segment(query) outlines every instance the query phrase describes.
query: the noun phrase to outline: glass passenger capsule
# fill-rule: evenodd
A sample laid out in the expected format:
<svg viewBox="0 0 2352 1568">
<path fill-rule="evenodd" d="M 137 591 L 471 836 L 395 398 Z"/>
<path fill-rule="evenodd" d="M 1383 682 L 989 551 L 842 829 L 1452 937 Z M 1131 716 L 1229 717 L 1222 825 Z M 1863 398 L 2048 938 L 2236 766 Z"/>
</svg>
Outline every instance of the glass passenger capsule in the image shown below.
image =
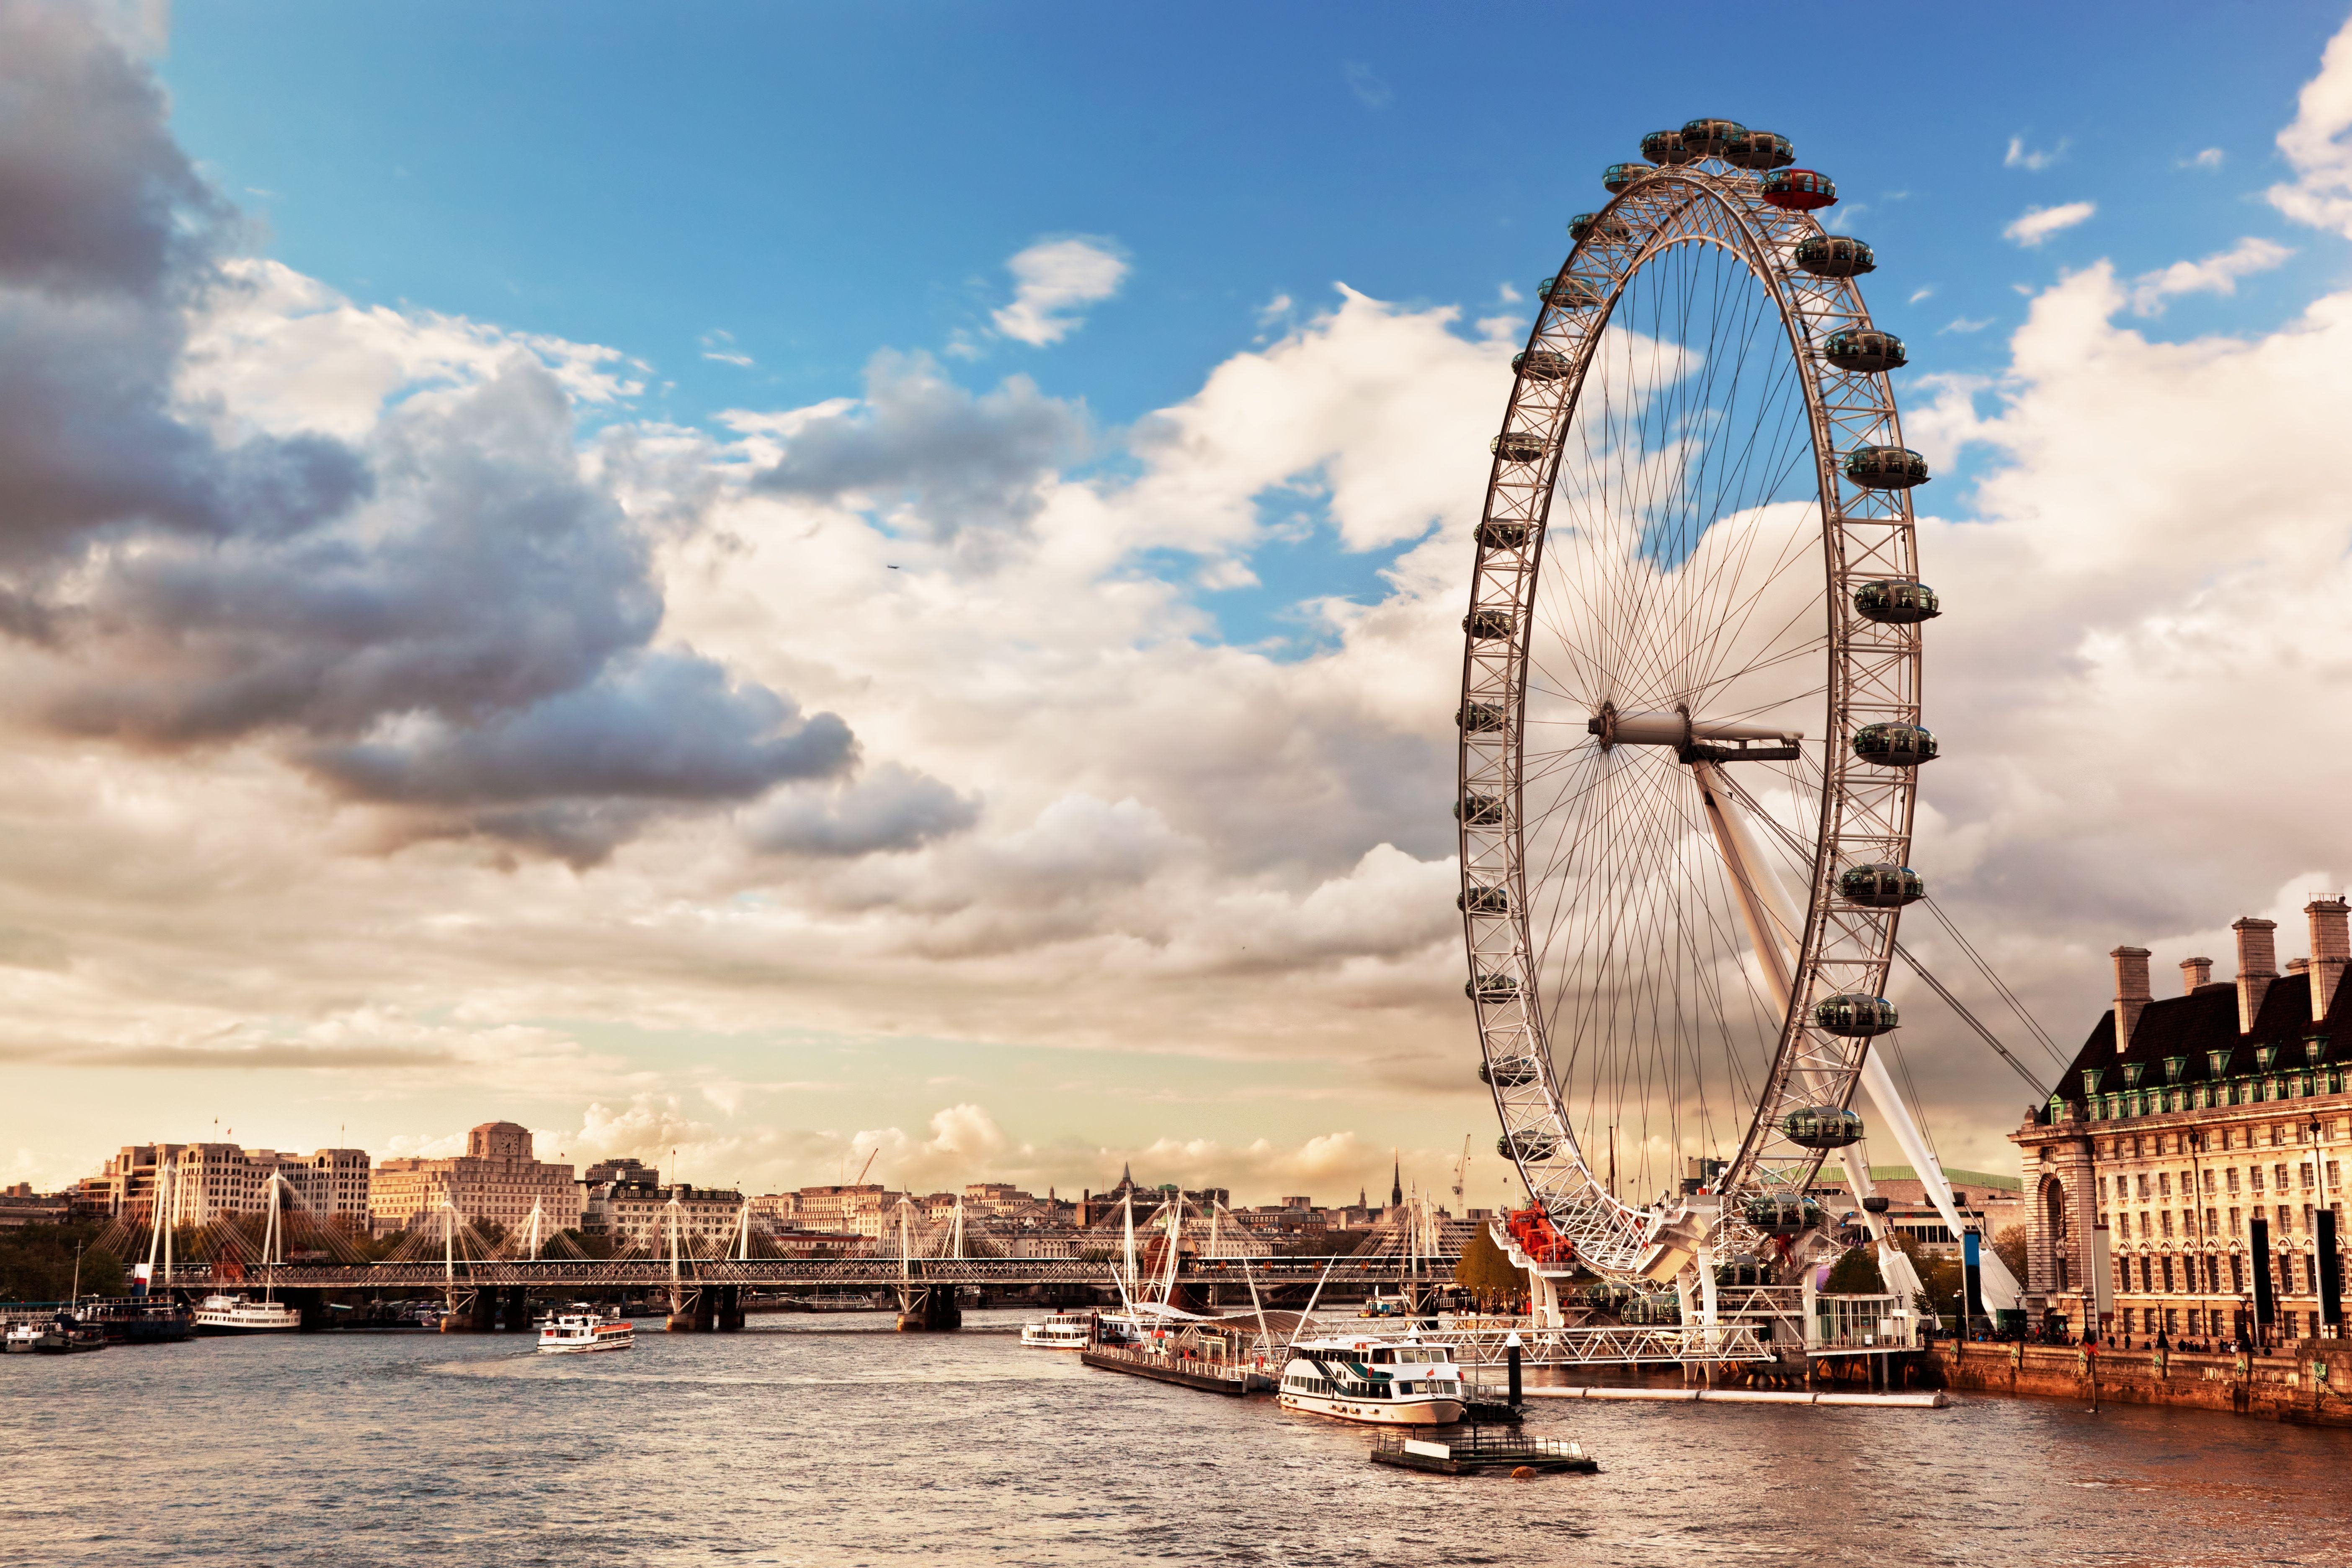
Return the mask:
<svg viewBox="0 0 2352 1568">
<path fill-rule="evenodd" d="M 1803 1148 L 1814 1150 L 1833 1150 L 1848 1147 L 1861 1141 L 1864 1134 L 1864 1118 L 1853 1110 L 1829 1106 L 1812 1106 L 1797 1109 L 1784 1119 L 1781 1131 L 1789 1141 Z"/>
<path fill-rule="evenodd" d="M 1538 460 L 1544 454 L 1544 441 L 1540 436 L 1531 432 L 1506 431 L 1490 440 L 1490 451 L 1510 462 L 1528 463 Z"/>
<path fill-rule="evenodd" d="M 1742 1204 L 1742 1216 L 1749 1226 L 1767 1234 L 1794 1236 L 1819 1226 L 1822 1217 L 1820 1204 L 1809 1198 L 1782 1195 L 1758 1194 L 1748 1197 Z"/>
<path fill-rule="evenodd" d="M 1939 600 L 1934 590 L 1922 583 L 1904 580 L 1876 580 L 1861 583 L 1853 589 L 1853 603 L 1857 615 L 1878 624 L 1910 625 L 1937 617 L 1940 614 Z"/>
<path fill-rule="evenodd" d="M 1891 1201 L 1885 1195 L 1874 1194 L 1863 1199 L 1862 1207 L 1864 1212 L 1875 1215 L 1882 1215 L 1887 1213 L 1891 1207 Z"/>
<path fill-rule="evenodd" d="M 1530 1130 L 1515 1133 L 1506 1133 L 1497 1138 L 1496 1147 L 1498 1154 L 1519 1163 L 1541 1163 L 1551 1159 L 1559 1152 L 1559 1142 L 1549 1134 Z"/>
<path fill-rule="evenodd" d="M 1690 163 L 1702 154 L 1686 147 L 1682 132 L 1665 129 L 1643 136 L 1640 145 L 1641 156 L 1655 164 L 1676 165 Z"/>
<path fill-rule="evenodd" d="M 1558 309 L 1587 309 L 1601 304 L 1605 298 L 1601 291 L 1586 279 L 1566 273 L 1542 279 L 1536 289 L 1538 298 Z"/>
<path fill-rule="evenodd" d="M 1762 198 L 1769 205 L 1790 210 L 1811 211 L 1829 207 L 1838 200 L 1834 182 L 1825 174 L 1805 169 L 1783 168 L 1766 173 L 1762 184 Z"/>
<path fill-rule="evenodd" d="M 1517 549 L 1524 545 L 1528 536 L 1528 525 L 1523 522 L 1502 520 L 1491 520 L 1478 524 L 1474 531 L 1480 548 L 1490 550 Z"/>
<path fill-rule="evenodd" d="M 1499 1087 L 1521 1087 L 1539 1081 L 1540 1073 L 1538 1065 L 1532 1057 L 1505 1058 L 1492 1062 L 1482 1059 L 1477 1068 L 1477 1075 L 1481 1081 Z"/>
<path fill-rule="evenodd" d="M 1457 726 L 1466 731 L 1475 733 L 1499 732 L 1507 727 L 1507 716 L 1502 707 L 1471 701 L 1456 711 Z"/>
<path fill-rule="evenodd" d="M 1734 138 L 1746 137 L 1747 128 L 1738 121 L 1721 118 L 1697 118 L 1685 123 L 1680 132 L 1681 144 L 1695 157 L 1721 157 Z"/>
<path fill-rule="evenodd" d="M 1825 1032 L 1844 1037 L 1867 1038 L 1891 1031 L 1898 1026 L 1898 1015 L 1894 1004 L 1885 998 L 1857 994 L 1833 995 L 1822 1000 L 1814 1009 L 1816 1022 Z"/>
<path fill-rule="evenodd" d="M 1583 213 L 1573 216 L 1567 226 L 1573 244 L 1582 244 L 1596 235 L 1605 242 L 1622 242 L 1632 239 L 1632 228 L 1621 218 L 1592 213 Z"/>
<path fill-rule="evenodd" d="M 1866 274 L 1875 269 L 1874 253 L 1870 246 L 1861 240 L 1841 235 L 1815 235 L 1800 241 L 1792 256 L 1798 268 L 1816 277 L 1849 278 Z"/>
<path fill-rule="evenodd" d="M 1839 891 L 1849 902 L 1867 908 L 1891 909 L 1906 906 L 1926 897 L 1923 879 L 1910 868 L 1892 864 L 1874 863 L 1853 866 L 1840 874 Z"/>
<path fill-rule="evenodd" d="M 1494 608 L 1476 609 L 1465 616 L 1462 625 L 1466 635 L 1475 640 L 1490 640 L 1510 637 L 1514 631 L 1514 618 L 1510 611 Z"/>
<path fill-rule="evenodd" d="M 1500 915 L 1508 913 L 1510 902 L 1508 889 L 1498 886 L 1473 886 L 1457 896 L 1457 908 L 1466 913 Z"/>
<path fill-rule="evenodd" d="M 1929 480 L 1927 460 L 1917 452 L 1900 447 L 1865 446 L 1848 452 L 1842 468 L 1848 480 L 1862 488 L 1886 489 L 1908 489 Z"/>
<path fill-rule="evenodd" d="M 1937 759 L 1939 745 L 1930 731 L 1918 726 L 1895 722 L 1865 724 L 1855 731 L 1852 747 L 1858 759 L 1883 766 L 1914 767 Z"/>
<path fill-rule="evenodd" d="M 1605 188 L 1612 195 L 1621 194 L 1640 180 L 1657 172 L 1652 165 L 1643 163 L 1618 163 L 1608 165 L 1601 179 Z"/>
<path fill-rule="evenodd" d="M 1720 154 L 1726 162 L 1737 167 L 1761 172 L 1785 167 L 1793 162 L 1793 146 L 1788 138 L 1774 132 L 1749 129 L 1727 139 Z"/>
<path fill-rule="evenodd" d="M 1837 369 L 1850 372 L 1877 374 L 1904 366 L 1908 362 L 1902 339 L 1879 330 L 1848 328 L 1832 332 L 1823 342 L 1823 356 Z"/>
<path fill-rule="evenodd" d="M 1568 358 L 1553 350 L 1537 349 L 1518 353 L 1513 356 L 1512 365 L 1515 372 L 1530 380 L 1543 382 L 1556 381 L 1567 375 L 1570 367 Z"/>
<path fill-rule="evenodd" d="M 1515 974 L 1507 973 L 1485 973 L 1477 975 L 1465 985 L 1465 994 L 1480 1002 L 1498 1004 L 1510 1002 L 1518 996 L 1519 982 Z"/>
<path fill-rule="evenodd" d="M 1454 811 L 1457 819 L 1470 826 L 1498 826 L 1504 821 L 1505 813 L 1501 798 L 1492 795 L 1474 793 L 1465 795 L 1455 805 Z"/>
</svg>

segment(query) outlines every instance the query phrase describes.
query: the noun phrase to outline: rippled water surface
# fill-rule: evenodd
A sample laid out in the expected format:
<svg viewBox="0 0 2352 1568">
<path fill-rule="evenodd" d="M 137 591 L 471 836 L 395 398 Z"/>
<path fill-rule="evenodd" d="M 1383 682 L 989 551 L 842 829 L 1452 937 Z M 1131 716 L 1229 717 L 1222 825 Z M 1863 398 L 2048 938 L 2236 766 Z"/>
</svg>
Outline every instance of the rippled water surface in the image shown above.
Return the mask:
<svg viewBox="0 0 2352 1568">
<path fill-rule="evenodd" d="M 1561 1405 L 1543 1406 L 1530 1429 L 1580 1436 L 1605 1473 L 1527 1481 L 1425 1477 L 1370 1466 L 1361 1433 L 1275 1409 L 1084 1369 L 1069 1355 L 1022 1350 L 1008 1333 L 1017 1314 L 977 1313 L 961 1335 L 898 1336 L 886 1316 L 758 1318 L 740 1335 L 646 1333 L 626 1355 L 540 1358 L 521 1338 L 358 1334 L 231 1341 L 0 1361 L 0 1563 L 413 1565 L 957 1563 L 1108 1564 L 1153 1561 L 1281 1564 L 2200 1564 L 2352 1563 L 2352 1435 L 2204 1415 L 1968 1397 L 1943 1411 Z"/>
</svg>

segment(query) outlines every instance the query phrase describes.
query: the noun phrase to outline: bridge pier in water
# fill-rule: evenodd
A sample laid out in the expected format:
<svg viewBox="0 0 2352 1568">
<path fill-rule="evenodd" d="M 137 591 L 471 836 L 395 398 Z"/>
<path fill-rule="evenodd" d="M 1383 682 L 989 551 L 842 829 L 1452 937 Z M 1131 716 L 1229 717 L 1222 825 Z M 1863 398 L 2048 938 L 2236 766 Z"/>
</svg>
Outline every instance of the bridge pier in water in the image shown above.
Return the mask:
<svg viewBox="0 0 2352 1568">
<path fill-rule="evenodd" d="M 956 1302 L 956 1288 L 952 1285 L 903 1287 L 899 1292 L 901 1309 L 897 1321 L 897 1331 L 903 1332 L 955 1331 L 961 1328 L 961 1313 Z"/>
</svg>

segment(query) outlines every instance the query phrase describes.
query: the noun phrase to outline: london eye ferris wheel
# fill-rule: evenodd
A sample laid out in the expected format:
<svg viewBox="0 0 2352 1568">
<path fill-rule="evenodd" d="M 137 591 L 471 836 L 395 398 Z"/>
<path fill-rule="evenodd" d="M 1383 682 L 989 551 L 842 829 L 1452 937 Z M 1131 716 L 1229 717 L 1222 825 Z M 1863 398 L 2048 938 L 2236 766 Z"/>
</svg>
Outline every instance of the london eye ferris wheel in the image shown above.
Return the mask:
<svg viewBox="0 0 2352 1568">
<path fill-rule="evenodd" d="M 1643 139 L 1643 160 L 1609 167 L 1607 205 L 1571 222 L 1573 247 L 1541 295 L 1494 450 L 1465 629 L 1457 804 L 1468 982 L 1502 1138 L 1550 1233 L 1580 1267 L 1610 1280 L 1671 1280 L 1822 1228 L 1809 1191 L 1826 1159 L 1843 1161 L 1852 1191 L 1867 1194 L 1858 1089 L 1910 1152 L 1918 1135 L 1870 1047 L 1898 1021 L 1884 993 L 1901 907 L 1923 895 L 1908 860 L 1917 768 L 1937 751 L 1921 719 L 1921 631 L 1938 605 L 1918 574 L 1909 490 L 1927 479 L 1926 461 L 1904 446 L 1889 372 L 1906 363 L 1904 343 L 1874 325 L 1858 281 L 1875 266 L 1871 247 L 1815 220 L 1837 195 L 1778 134 L 1705 118 Z"/>
</svg>

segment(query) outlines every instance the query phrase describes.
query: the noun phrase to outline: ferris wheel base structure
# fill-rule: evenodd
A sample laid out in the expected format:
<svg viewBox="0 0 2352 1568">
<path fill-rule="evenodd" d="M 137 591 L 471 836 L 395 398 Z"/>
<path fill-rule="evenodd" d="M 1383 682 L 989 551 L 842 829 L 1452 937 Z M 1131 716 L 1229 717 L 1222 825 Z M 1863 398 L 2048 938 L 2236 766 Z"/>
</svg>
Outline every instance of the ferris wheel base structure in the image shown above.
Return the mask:
<svg viewBox="0 0 2352 1568">
<path fill-rule="evenodd" d="M 1465 630 L 1457 805 L 1468 981 L 1507 1156 L 1525 1179 L 1533 1206 L 1496 1230 L 1547 1316 L 1559 1316 L 1557 1282 L 1572 1275 L 1676 1289 L 1689 1315 L 1717 1316 L 1721 1285 L 1808 1292 L 1843 1246 L 1815 1183 L 1832 1159 L 1878 1252 L 1885 1283 L 1906 1301 L 1919 1282 L 1874 1201 L 1854 1100 L 1865 1097 L 1955 1236 L 1967 1228 L 1934 1154 L 1880 1057 L 1898 1015 L 1884 995 L 1901 906 L 1925 894 L 1908 859 L 1917 771 L 1938 749 L 1920 721 L 1921 628 L 1940 605 L 1918 574 L 1909 491 L 1930 476 L 1903 437 L 1888 373 L 1906 363 L 1904 344 L 1874 325 L 1855 280 L 1876 266 L 1869 247 L 1815 221 L 1837 193 L 1780 137 L 1722 119 L 1643 138 L 1643 161 L 1609 167 L 1607 207 L 1572 219 L 1569 258 L 1547 279 L 1493 454 Z M 2017 1284 L 1985 1250 L 1986 1304 L 2014 1305 Z M 1621 1132 L 1635 1150 L 1629 1199 L 1617 1158 Z"/>
</svg>

